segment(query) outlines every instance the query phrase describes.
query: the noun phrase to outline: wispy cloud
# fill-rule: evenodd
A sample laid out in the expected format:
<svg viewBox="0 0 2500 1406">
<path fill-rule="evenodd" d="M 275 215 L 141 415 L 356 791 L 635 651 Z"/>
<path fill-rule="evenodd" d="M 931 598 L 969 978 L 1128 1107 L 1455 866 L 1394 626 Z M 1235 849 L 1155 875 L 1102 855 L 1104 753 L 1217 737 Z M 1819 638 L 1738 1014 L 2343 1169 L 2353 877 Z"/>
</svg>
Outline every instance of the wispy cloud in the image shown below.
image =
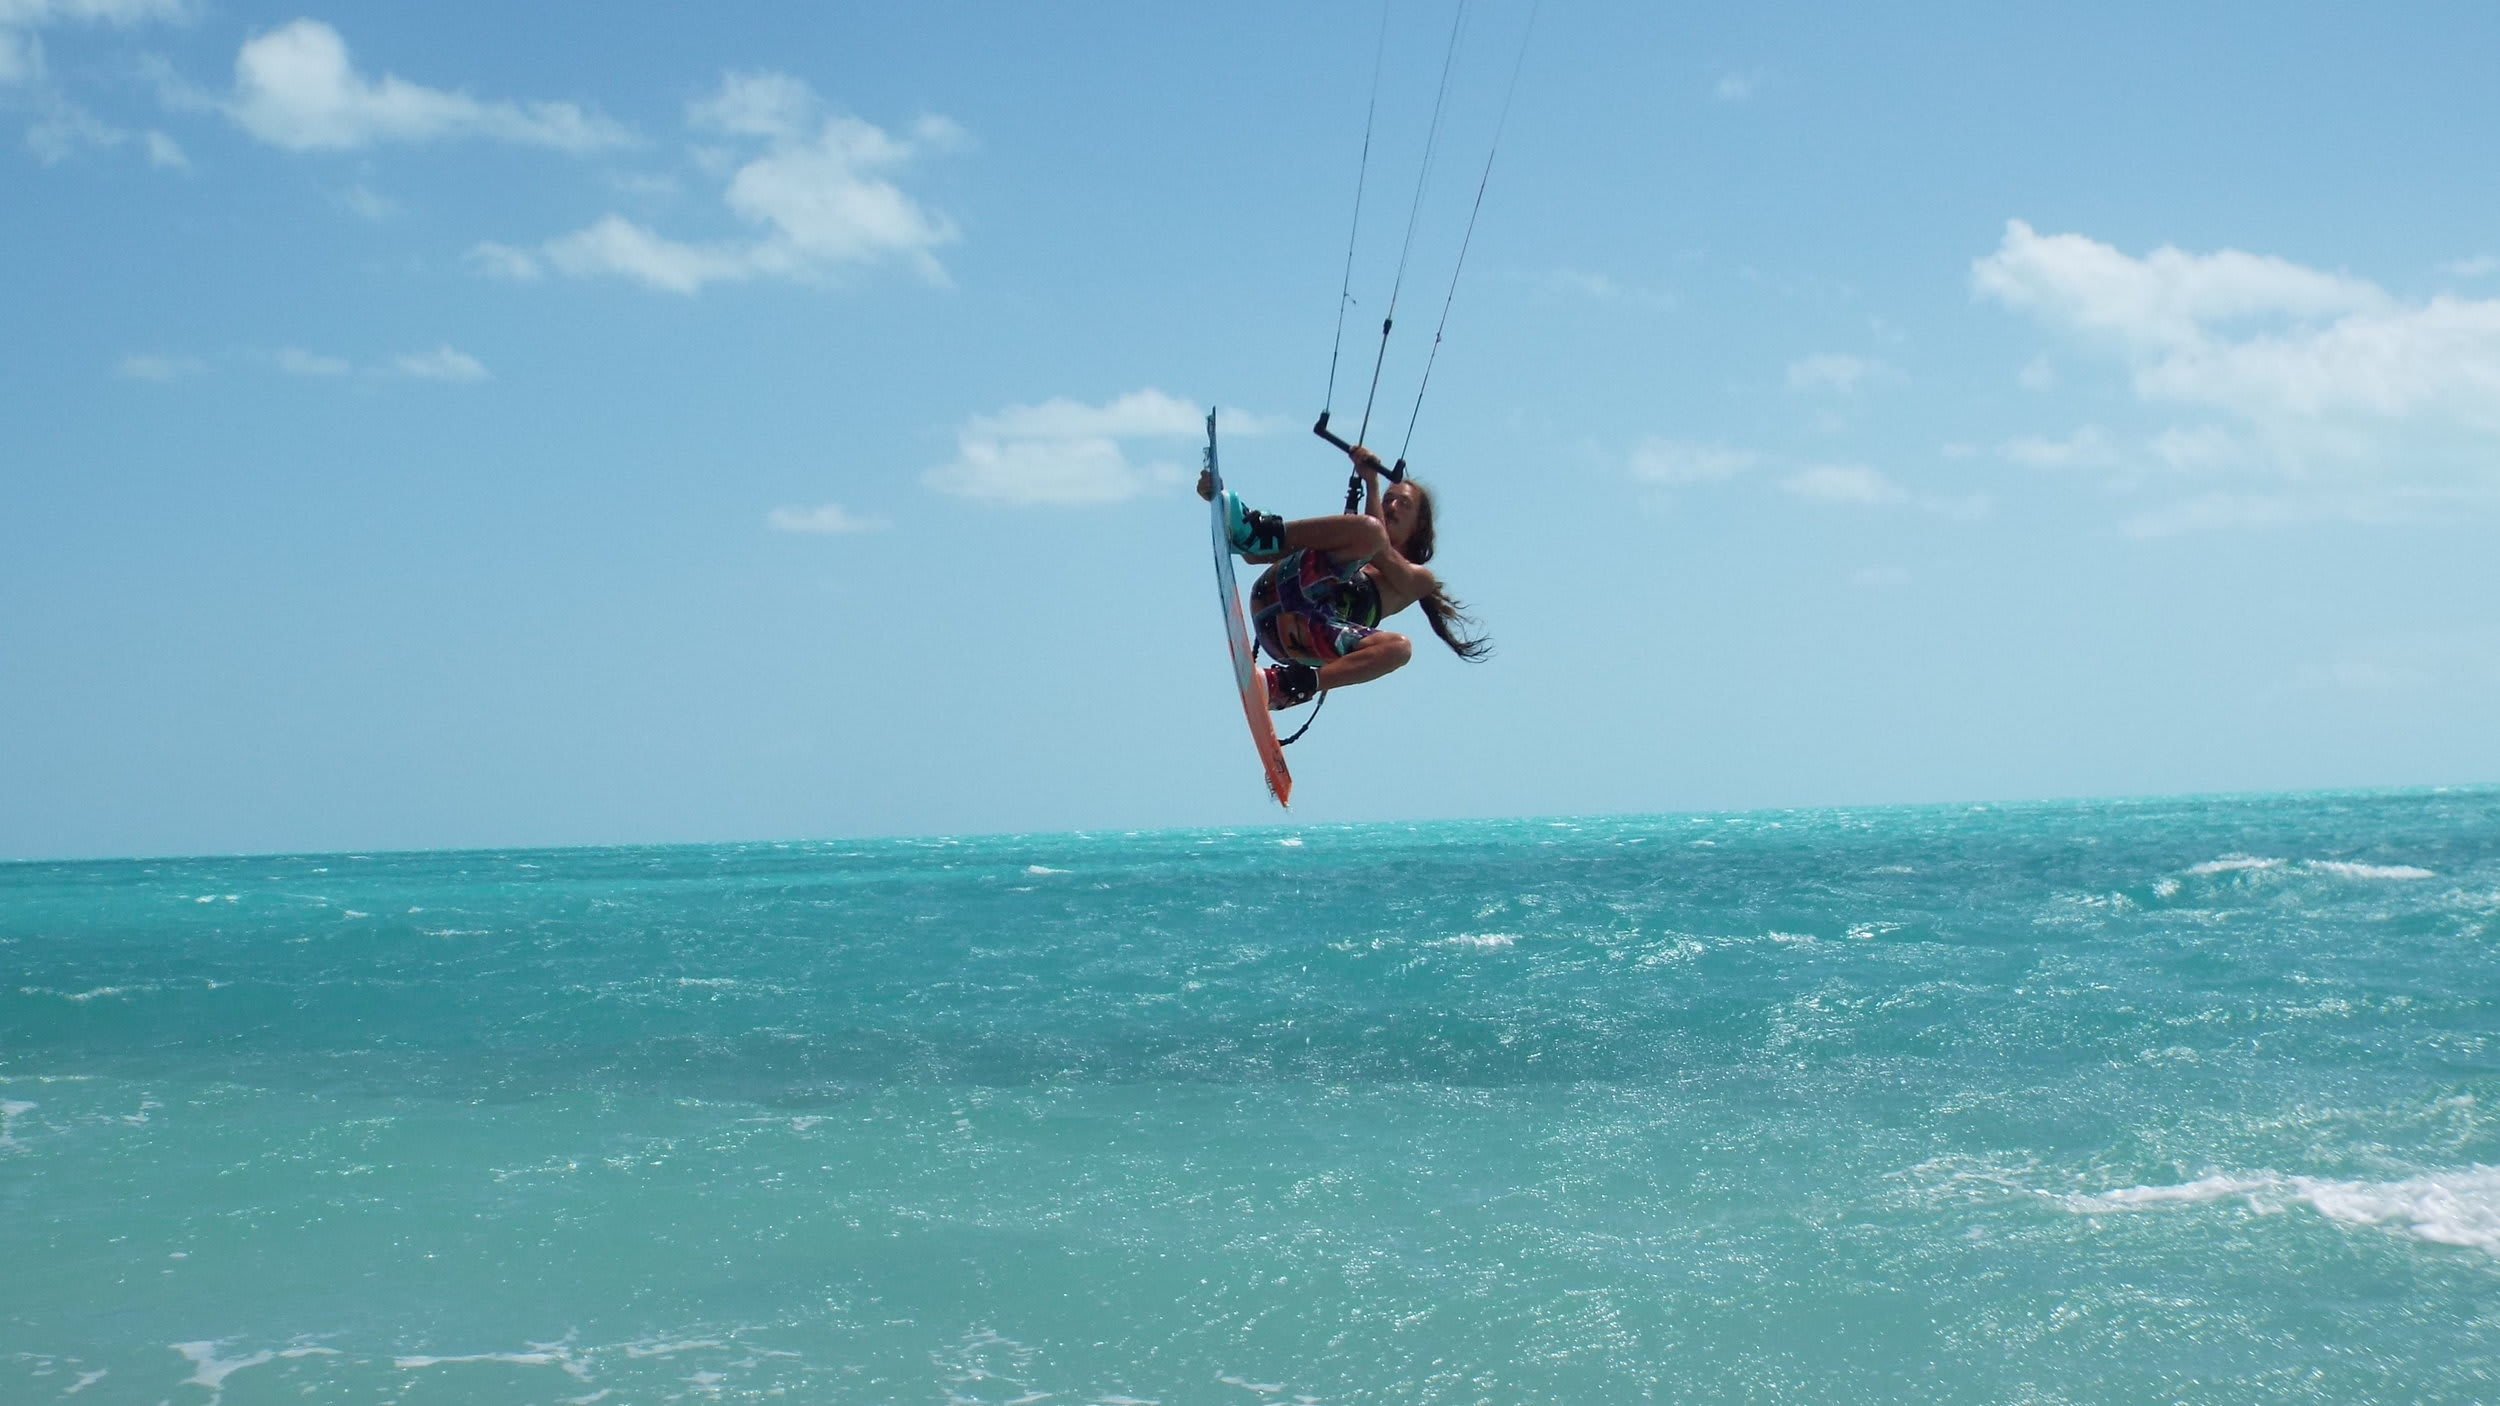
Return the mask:
<svg viewBox="0 0 2500 1406">
<path fill-rule="evenodd" d="M 1753 474 L 1787 498 L 1814 505 L 1849 507 L 1890 507 L 1896 505 L 1958 521 L 1973 521 L 1990 516 L 1995 503 L 1984 491 L 1954 496 L 1911 490 L 1874 467 L 1858 463 L 1805 462 L 1720 443 L 1686 441 L 1653 435 L 1638 442 L 1626 457 L 1623 471 L 1633 482 L 1665 488 L 1683 488 L 1722 483 Z"/>
<path fill-rule="evenodd" d="M 339 192 L 337 198 L 340 205 L 360 218 L 377 222 L 389 219 L 400 211 L 398 202 L 361 183 L 356 183 Z"/>
<path fill-rule="evenodd" d="M 373 79 L 357 71 L 339 31 L 315 19 L 299 19 L 245 41 L 236 58 L 234 91 L 224 108 L 234 121 L 259 140 L 290 151 L 347 150 L 394 142 L 484 139 L 579 153 L 623 145 L 630 136 L 616 123 L 569 102 L 481 100 L 461 92 L 428 87 L 389 74 Z"/>
<path fill-rule="evenodd" d="M 1130 392 L 1097 406 L 1062 397 L 973 417 L 958 432 L 956 457 L 924 474 L 924 481 L 937 491 L 977 501 L 1013 506 L 1105 503 L 1127 499 L 1161 484 L 1182 481 L 1186 472 L 1176 459 L 1151 458 L 1134 463 L 1129 455 L 1136 444 L 1192 440 L 1203 431 L 1202 412 L 1193 404 L 1150 388 Z"/>
<path fill-rule="evenodd" d="M 2119 452 L 2099 426 L 2087 425 L 2064 437 L 2022 436 L 2008 441 L 2001 447 L 2005 457 L 2025 467 L 2048 469 L 2109 466 L 2119 460 Z"/>
<path fill-rule="evenodd" d="M 1794 497 L 1818 503 L 1867 506 L 1897 502 L 1908 498 L 1907 492 L 1879 471 L 1868 466 L 1853 464 L 1825 464 L 1809 467 L 1784 479 L 1781 484 L 1783 491 Z"/>
<path fill-rule="evenodd" d="M 55 165 L 68 160 L 83 151 L 110 149 L 128 141 L 129 133 L 104 122 L 72 103 L 57 98 L 49 104 L 44 116 L 27 128 L 24 138 L 28 150 L 45 165 Z"/>
<path fill-rule="evenodd" d="M 369 364 L 361 370 L 361 376 L 460 383 L 490 380 L 490 372 L 478 359 L 445 344 L 433 348 L 403 353 L 382 364 Z M 360 374 L 357 364 L 346 358 L 294 347 L 283 347 L 267 354 L 268 363 L 290 375 L 314 379 L 340 379 Z"/>
<path fill-rule="evenodd" d="M 2325 520 L 2390 520 L 2391 515 L 2363 500 L 2326 498 L 2315 495 L 2244 491 L 2198 493 L 2128 517 L 2121 524 L 2121 530 L 2133 538 L 2155 538 L 2228 529 L 2278 528 Z"/>
<path fill-rule="evenodd" d="M 941 285 L 947 278 L 933 251 L 959 238 L 954 223 L 904 192 L 893 179 L 919 158 L 964 144 L 962 129 L 944 118 L 927 116 L 899 135 L 848 115 L 830 113 L 807 85 L 784 74 L 728 74 L 716 92 L 688 107 L 689 125 L 750 152 L 731 172 L 723 198 L 729 212 L 752 232 L 742 237 L 696 241 L 676 239 L 614 212 L 535 247 L 483 242 L 471 251 L 472 262 L 501 277 L 528 279 L 548 269 L 575 277 L 617 277 L 665 291 L 691 294 L 710 284 L 772 277 L 819 283 L 842 271 L 894 261 Z"/>
<path fill-rule="evenodd" d="M 1525 276 L 1530 286 L 1543 293 L 1605 304 L 1623 304 L 1656 309 L 1670 309 L 1679 305 L 1679 299 L 1672 291 L 1626 282 L 1612 275 L 1573 268 L 1560 268 Z"/>
<path fill-rule="evenodd" d="M 0 87 L 34 82 L 43 78 L 46 68 L 39 31 L 60 24 L 103 24 L 126 28 L 152 22 L 186 19 L 192 7 L 184 0 L 0 0 Z"/>
<path fill-rule="evenodd" d="M 880 531 L 891 527 L 890 521 L 882 517 L 859 514 L 838 503 L 828 503 L 810 508 L 782 506 L 772 508 L 765 518 L 770 530 L 790 533 L 838 535 Z"/>
<path fill-rule="evenodd" d="M 43 66 L 41 49 L 38 41 L 29 33 L 0 27 L 0 87 L 8 87 L 28 82 L 40 76 Z"/>
<path fill-rule="evenodd" d="M 2482 254 L 2445 263 L 2439 266 L 2439 271 L 2455 277 L 2476 278 L 2487 276 L 2500 271 L 2500 256 Z"/>
<path fill-rule="evenodd" d="M 341 377 L 350 374 L 352 366 L 347 360 L 287 346 L 274 353 L 273 359 L 279 369 L 292 375 L 320 378 Z"/>
<path fill-rule="evenodd" d="M 445 344 L 429 350 L 404 354 L 393 359 L 392 368 L 398 375 L 417 379 L 467 383 L 489 379 L 490 374 L 485 366 L 474 357 Z"/>
<path fill-rule="evenodd" d="M 1729 71 L 1721 74 L 1712 84 L 1711 95 L 1715 100 L 1723 102 L 1740 102 L 1750 99 L 1760 86 L 1760 76 L 1757 72 Z"/>
<path fill-rule="evenodd" d="M 1636 481 L 1669 486 L 1721 481 L 1734 477 L 1761 462 L 1761 456 L 1753 452 L 1720 444 L 1691 442 L 1653 436 L 1638 442 L 1627 459 L 1626 470 Z"/>
<path fill-rule="evenodd" d="M 164 383 L 202 374 L 206 369 L 205 363 L 195 357 L 142 353 L 124 356 L 116 366 L 116 373 L 125 378 Z"/>
<path fill-rule="evenodd" d="M 1882 361 L 1846 354 L 1822 353 L 1807 356 L 1791 363 L 1786 369 L 1786 385 L 1790 390 L 1851 394 L 1872 383 L 1897 377 L 1899 373 Z"/>
</svg>

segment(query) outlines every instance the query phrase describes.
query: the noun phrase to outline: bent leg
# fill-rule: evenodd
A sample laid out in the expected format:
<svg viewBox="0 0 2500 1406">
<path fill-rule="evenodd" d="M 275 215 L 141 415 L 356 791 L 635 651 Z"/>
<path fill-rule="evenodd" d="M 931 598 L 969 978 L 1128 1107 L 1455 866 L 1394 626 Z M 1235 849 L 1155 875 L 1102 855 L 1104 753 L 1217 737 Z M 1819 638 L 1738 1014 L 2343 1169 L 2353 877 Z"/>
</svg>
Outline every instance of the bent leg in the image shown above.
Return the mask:
<svg viewBox="0 0 2500 1406">
<path fill-rule="evenodd" d="M 1367 682 L 1394 671 L 1410 661 L 1412 650 L 1411 642 L 1402 634 L 1386 631 L 1373 631 L 1361 644 L 1322 666 L 1318 672 L 1318 682 L 1323 689 L 1341 687 Z"/>
<path fill-rule="evenodd" d="M 1379 520 L 1365 515 L 1349 514 L 1292 520 L 1285 525 L 1285 543 L 1288 548 L 1315 548 L 1342 562 L 1358 562 L 1387 551 L 1389 546 L 1385 531 Z"/>
</svg>

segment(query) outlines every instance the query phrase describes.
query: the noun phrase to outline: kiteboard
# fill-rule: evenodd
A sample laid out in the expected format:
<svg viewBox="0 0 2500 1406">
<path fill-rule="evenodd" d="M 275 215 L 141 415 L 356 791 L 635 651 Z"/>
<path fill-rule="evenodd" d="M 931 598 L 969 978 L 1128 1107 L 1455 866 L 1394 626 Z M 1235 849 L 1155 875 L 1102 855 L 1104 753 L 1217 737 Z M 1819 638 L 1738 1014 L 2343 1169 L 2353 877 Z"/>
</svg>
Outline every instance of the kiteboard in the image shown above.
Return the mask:
<svg viewBox="0 0 2500 1406">
<path fill-rule="evenodd" d="M 1255 646 L 1236 583 L 1232 547 L 1227 534 L 1223 484 L 1218 466 L 1215 411 L 1211 408 L 1207 417 L 1207 442 L 1203 460 L 1212 484 L 1210 503 L 1215 566 L 1235 680 L 1253 741 L 1264 768 L 1267 788 L 1281 806 L 1289 804 L 1292 779 L 1270 718 L 1264 677 L 1257 663 Z"/>
</svg>

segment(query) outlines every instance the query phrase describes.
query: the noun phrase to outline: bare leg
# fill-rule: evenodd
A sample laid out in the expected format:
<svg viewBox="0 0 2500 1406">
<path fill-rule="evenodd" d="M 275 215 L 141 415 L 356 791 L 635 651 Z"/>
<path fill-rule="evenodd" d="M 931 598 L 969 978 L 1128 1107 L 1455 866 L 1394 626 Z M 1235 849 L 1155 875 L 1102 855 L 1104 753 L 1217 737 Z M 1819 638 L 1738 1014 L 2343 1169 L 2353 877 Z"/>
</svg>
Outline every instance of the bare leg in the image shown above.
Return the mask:
<svg viewBox="0 0 2500 1406">
<path fill-rule="evenodd" d="M 1408 637 L 1395 632 L 1381 631 L 1370 636 L 1357 648 L 1322 666 L 1318 672 L 1318 684 L 1324 689 L 1348 686 L 1376 679 L 1405 665 L 1411 659 L 1412 647 Z M 1323 522 L 1333 519 L 1314 519 Z"/>
<path fill-rule="evenodd" d="M 1389 545 L 1385 530 L 1379 520 L 1365 515 L 1333 515 L 1294 520 L 1286 524 L 1285 539 L 1288 548 L 1317 548 L 1342 561 L 1362 560 L 1388 551 Z"/>
</svg>

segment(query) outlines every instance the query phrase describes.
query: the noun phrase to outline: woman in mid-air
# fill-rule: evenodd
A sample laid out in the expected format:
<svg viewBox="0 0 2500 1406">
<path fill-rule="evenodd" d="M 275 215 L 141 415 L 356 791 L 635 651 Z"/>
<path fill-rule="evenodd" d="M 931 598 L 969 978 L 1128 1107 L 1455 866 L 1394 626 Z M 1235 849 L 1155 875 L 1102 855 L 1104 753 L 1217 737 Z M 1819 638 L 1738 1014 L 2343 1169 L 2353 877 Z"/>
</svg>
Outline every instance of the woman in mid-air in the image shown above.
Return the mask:
<svg viewBox="0 0 2500 1406">
<path fill-rule="evenodd" d="M 1428 491 L 1410 479 L 1381 488 L 1382 463 L 1373 452 L 1359 445 L 1349 451 L 1364 487 L 1364 512 L 1285 521 L 1278 516 L 1249 509 L 1229 490 L 1224 494 L 1227 536 L 1235 552 L 1252 563 L 1271 563 L 1251 590 L 1251 605 L 1258 642 L 1278 663 L 1263 670 L 1270 710 L 1294 707 L 1323 690 L 1367 682 L 1404 666 L 1413 652 L 1407 636 L 1378 628 L 1380 621 L 1418 603 L 1435 634 L 1463 659 L 1478 660 L 1490 653 L 1490 639 L 1462 632 L 1475 623 L 1424 567 L 1434 549 L 1433 503 Z M 1202 473 L 1198 487 L 1201 498 L 1212 498 L 1212 477 Z"/>
</svg>

